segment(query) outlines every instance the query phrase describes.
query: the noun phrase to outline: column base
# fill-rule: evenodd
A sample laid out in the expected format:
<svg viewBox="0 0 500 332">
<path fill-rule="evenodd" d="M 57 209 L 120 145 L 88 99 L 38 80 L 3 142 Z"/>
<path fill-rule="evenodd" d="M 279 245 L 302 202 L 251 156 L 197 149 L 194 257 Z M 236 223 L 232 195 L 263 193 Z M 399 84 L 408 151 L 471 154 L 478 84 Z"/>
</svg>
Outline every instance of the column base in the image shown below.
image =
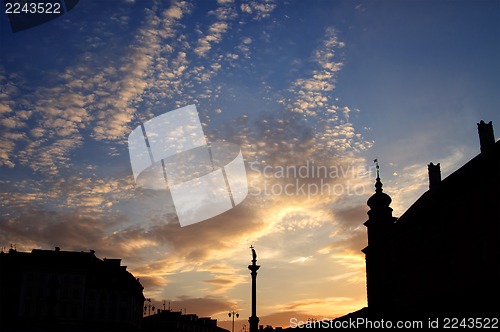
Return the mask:
<svg viewBox="0 0 500 332">
<path fill-rule="evenodd" d="M 250 332 L 257 332 L 258 330 L 258 325 L 260 320 L 259 317 L 257 317 L 251 316 L 253 317 L 249 317 Z"/>
</svg>

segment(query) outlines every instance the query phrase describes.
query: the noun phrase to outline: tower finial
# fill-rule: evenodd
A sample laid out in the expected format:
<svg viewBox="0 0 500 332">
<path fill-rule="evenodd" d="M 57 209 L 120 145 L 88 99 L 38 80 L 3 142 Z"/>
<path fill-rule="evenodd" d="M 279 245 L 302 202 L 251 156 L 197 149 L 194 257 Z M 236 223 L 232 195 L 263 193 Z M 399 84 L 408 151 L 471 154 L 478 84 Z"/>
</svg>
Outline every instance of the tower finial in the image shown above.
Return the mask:
<svg viewBox="0 0 500 332">
<path fill-rule="evenodd" d="M 378 158 L 374 159 L 374 161 L 376 165 L 376 169 L 377 175 L 375 186 L 375 192 L 377 192 L 378 193 L 383 191 L 382 187 L 383 185 L 381 181 L 380 180 L 380 173 L 379 169 L 380 169 L 378 162 Z"/>
</svg>

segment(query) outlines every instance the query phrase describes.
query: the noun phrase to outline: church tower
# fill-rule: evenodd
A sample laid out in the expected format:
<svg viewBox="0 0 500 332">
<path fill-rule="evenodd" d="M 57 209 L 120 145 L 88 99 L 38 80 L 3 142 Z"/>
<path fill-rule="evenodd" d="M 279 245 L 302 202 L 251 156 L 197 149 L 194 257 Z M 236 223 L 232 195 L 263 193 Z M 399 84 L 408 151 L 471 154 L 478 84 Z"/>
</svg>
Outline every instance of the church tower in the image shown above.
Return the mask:
<svg viewBox="0 0 500 332">
<path fill-rule="evenodd" d="M 380 178 L 379 167 L 377 160 L 375 160 L 376 164 L 377 176 L 375 186 L 375 193 L 368 199 L 367 204 L 370 208 L 367 214 L 370 218 L 363 224 L 367 227 L 368 237 L 368 246 L 362 250 L 365 254 L 366 264 L 367 293 L 368 305 L 372 313 L 379 313 L 384 311 L 389 307 L 387 290 L 390 289 L 390 279 L 388 276 L 391 269 L 389 265 L 389 258 L 390 254 L 387 250 L 386 241 L 391 238 L 396 218 L 392 216 L 392 208 L 389 206 L 392 200 L 390 196 L 383 192 L 383 185 Z"/>
</svg>

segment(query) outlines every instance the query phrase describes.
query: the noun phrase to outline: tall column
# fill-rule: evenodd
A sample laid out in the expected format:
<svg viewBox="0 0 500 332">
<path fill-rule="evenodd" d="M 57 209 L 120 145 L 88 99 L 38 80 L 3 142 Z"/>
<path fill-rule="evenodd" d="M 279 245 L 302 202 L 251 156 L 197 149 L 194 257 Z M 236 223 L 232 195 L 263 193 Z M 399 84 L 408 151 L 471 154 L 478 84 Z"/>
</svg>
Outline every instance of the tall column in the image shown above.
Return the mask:
<svg viewBox="0 0 500 332">
<path fill-rule="evenodd" d="M 256 253 L 253 247 L 254 246 L 251 246 L 252 254 L 253 255 L 252 264 L 248 266 L 248 268 L 251 272 L 252 280 L 252 315 L 253 316 L 249 317 L 250 332 L 257 332 L 258 330 L 259 317 L 257 317 L 256 310 L 256 284 L 257 270 L 261 267 L 258 265 L 256 265 L 257 257 Z"/>
</svg>

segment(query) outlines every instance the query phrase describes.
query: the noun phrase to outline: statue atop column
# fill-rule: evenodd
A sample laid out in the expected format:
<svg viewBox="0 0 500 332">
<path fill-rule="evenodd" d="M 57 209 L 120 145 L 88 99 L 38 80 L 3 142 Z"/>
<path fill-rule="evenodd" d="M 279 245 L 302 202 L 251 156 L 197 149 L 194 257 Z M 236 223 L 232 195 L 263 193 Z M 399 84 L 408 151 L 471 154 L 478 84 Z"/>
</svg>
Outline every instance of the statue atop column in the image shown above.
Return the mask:
<svg viewBox="0 0 500 332">
<path fill-rule="evenodd" d="M 252 280 L 252 315 L 253 316 L 249 317 L 250 332 L 257 332 L 258 330 L 259 317 L 257 317 L 256 310 L 256 284 L 257 270 L 261 267 L 258 265 L 256 265 L 257 259 L 257 255 L 255 250 L 253 246 L 249 246 L 252 251 L 252 264 L 248 266 L 248 268 L 251 272 Z"/>
</svg>

